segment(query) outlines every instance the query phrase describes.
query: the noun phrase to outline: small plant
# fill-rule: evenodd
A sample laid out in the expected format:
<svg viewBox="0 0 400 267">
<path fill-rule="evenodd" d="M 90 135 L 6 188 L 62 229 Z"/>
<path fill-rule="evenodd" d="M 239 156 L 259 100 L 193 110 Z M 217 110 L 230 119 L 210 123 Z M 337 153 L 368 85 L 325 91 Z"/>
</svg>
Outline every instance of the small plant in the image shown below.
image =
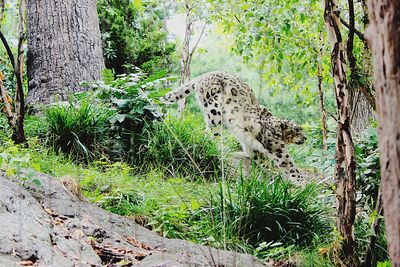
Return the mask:
<svg viewBox="0 0 400 267">
<path fill-rule="evenodd" d="M 118 78 L 114 79 L 113 74 L 109 69 L 103 72 L 103 80 L 88 85 L 94 90 L 94 96 L 102 103 L 112 110 L 113 116 L 109 116 L 107 120 L 108 127 L 107 134 L 108 138 L 103 141 L 102 146 L 106 148 L 106 152 L 114 161 L 119 160 L 125 161 L 131 163 L 136 163 L 135 159 L 140 150 L 142 140 L 141 136 L 146 125 L 150 125 L 155 121 L 161 118 L 162 114 L 154 102 L 168 90 L 167 87 L 173 78 L 165 78 L 166 71 L 160 71 L 152 75 L 148 76 L 139 70 L 138 72 L 126 75 L 118 75 Z"/>
</svg>

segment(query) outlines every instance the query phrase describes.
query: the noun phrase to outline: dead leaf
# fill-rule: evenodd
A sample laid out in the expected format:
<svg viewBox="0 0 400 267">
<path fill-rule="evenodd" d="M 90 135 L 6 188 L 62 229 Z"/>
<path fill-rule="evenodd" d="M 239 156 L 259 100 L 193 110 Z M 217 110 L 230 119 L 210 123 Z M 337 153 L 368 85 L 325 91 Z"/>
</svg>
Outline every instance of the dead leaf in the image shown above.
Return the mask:
<svg viewBox="0 0 400 267">
<path fill-rule="evenodd" d="M 50 215 L 54 216 L 55 214 L 51 208 L 44 208 L 45 211 Z"/>
<path fill-rule="evenodd" d="M 79 239 L 83 238 L 85 236 L 84 232 L 80 229 L 76 229 L 72 235 L 74 238 Z"/>
<path fill-rule="evenodd" d="M 17 262 L 17 264 L 24 266 L 33 266 L 34 264 L 35 263 L 29 260 L 25 260 Z"/>
</svg>

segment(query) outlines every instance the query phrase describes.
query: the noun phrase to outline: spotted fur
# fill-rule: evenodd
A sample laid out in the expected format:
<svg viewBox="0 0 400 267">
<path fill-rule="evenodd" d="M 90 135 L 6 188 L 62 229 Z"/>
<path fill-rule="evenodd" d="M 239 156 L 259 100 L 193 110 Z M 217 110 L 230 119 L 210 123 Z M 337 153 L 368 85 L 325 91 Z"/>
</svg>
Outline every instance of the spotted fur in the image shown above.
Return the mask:
<svg viewBox="0 0 400 267">
<path fill-rule="evenodd" d="M 301 179 L 301 175 L 293 163 L 289 155 L 285 144 L 295 143 L 296 144 L 303 144 L 306 139 L 300 127 L 289 121 L 280 119 L 274 116 L 267 108 L 260 105 L 257 100 L 254 93 L 249 86 L 240 79 L 234 75 L 218 71 L 204 74 L 192 80 L 164 96 L 160 100 L 165 103 L 172 103 L 180 99 L 185 97 L 194 91 L 198 100 L 202 107 L 207 127 L 210 130 L 217 136 L 221 134 L 223 125 L 241 142 L 244 151 L 251 157 L 258 154 L 273 160 L 280 167 L 281 167 L 290 178 L 296 180 Z"/>
</svg>

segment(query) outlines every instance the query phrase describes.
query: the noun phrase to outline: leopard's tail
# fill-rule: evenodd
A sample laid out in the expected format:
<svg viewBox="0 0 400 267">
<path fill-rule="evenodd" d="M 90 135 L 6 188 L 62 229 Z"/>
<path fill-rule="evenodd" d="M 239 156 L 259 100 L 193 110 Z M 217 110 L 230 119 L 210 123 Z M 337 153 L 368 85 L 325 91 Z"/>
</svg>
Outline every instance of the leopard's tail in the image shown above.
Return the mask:
<svg viewBox="0 0 400 267">
<path fill-rule="evenodd" d="M 180 99 L 184 98 L 190 94 L 191 92 L 195 90 L 196 86 L 197 78 L 196 78 L 184 84 L 178 88 L 168 93 L 162 97 L 160 97 L 160 100 L 162 103 L 169 104 L 173 103 L 179 100 Z"/>
</svg>

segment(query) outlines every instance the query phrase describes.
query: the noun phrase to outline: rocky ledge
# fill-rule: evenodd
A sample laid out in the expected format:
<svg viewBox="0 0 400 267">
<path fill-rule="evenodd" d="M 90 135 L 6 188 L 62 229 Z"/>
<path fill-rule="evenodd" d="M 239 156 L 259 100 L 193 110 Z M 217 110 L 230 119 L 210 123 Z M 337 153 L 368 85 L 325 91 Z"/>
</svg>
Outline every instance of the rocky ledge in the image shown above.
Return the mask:
<svg viewBox="0 0 400 267">
<path fill-rule="evenodd" d="M 20 179 L 7 177 L 4 173 L 0 173 L 0 266 L 109 266 L 220 266 L 242 266 L 246 267 L 267 266 L 253 256 L 216 249 L 181 240 L 164 238 L 138 225 L 124 217 L 108 212 L 86 201 L 79 198 L 66 189 L 64 185 L 48 175 L 35 173 L 33 179 L 38 179 L 41 183 L 40 187 L 28 182 L 22 183 Z"/>
</svg>

